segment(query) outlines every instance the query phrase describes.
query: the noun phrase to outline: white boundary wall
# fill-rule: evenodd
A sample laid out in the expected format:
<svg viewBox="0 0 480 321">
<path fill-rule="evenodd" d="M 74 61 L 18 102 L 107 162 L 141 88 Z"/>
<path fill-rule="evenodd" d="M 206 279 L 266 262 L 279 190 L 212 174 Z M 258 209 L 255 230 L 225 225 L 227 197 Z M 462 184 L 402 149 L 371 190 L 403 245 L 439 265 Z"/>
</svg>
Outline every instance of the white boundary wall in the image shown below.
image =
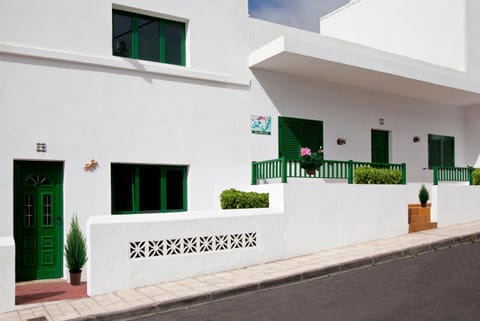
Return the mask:
<svg viewBox="0 0 480 321">
<path fill-rule="evenodd" d="M 13 236 L 7 237 L 0 237 L 0 312 L 12 310 L 15 306 L 15 272 L 14 268 L 15 264 L 15 246 Z"/>
<path fill-rule="evenodd" d="M 271 209 L 231 210 L 177 214 L 163 214 L 120 216 L 101 216 L 91 217 L 87 225 L 89 255 L 88 268 L 88 294 L 93 295 L 212 273 L 309 253 L 329 248 L 408 233 L 408 224 L 406 212 L 407 190 L 405 186 L 387 186 L 332 184 L 314 182 L 302 184 L 277 184 L 248 187 L 254 190 L 271 193 Z M 189 238 L 194 238 L 197 253 L 189 253 Z M 229 243 L 225 249 L 221 249 L 220 236 L 228 236 Z M 163 255 L 153 256 L 159 244 L 152 241 L 162 241 Z M 285 210 L 280 209 L 285 204 Z"/>
<path fill-rule="evenodd" d="M 480 219 L 480 186 L 457 185 L 453 184 L 445 184 L 432 187 L 435 207 L 434 211 L 438 219 L 438 225 L 439 227 L 475 221 Z"/>
</svg>

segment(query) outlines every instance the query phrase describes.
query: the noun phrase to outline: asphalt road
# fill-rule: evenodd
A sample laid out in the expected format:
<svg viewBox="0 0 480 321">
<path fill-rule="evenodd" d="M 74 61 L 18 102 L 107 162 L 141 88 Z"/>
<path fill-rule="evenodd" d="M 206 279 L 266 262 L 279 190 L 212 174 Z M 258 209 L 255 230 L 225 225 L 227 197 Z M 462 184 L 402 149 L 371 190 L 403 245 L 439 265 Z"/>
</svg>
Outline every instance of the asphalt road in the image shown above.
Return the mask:
<svg viewBox="0 0 480 321">
<path fill-rule="evenodd" d="M 467 245 L 446 249 L 433 253 L 366 268 L 358 269 L 324 278 L 234 297 L 211 303 L 141 319 L 145 321 L 274 321 L 307 321 L 311 320 L 346 321 L 352 320 L 359 321 L 401 320 L 410 321 L 480 321 L 480 243 Z"/>
</svg>

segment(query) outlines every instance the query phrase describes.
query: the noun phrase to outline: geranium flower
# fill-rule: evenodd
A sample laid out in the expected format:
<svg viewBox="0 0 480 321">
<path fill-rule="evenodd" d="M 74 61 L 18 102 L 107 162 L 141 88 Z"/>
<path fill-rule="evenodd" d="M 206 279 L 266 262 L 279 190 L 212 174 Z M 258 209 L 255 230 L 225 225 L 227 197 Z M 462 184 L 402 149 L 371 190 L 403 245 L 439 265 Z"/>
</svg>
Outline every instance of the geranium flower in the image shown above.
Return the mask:
<svg viewBox="0 0 480 321">
<path fill-rule="evenodd" d="M 311 152 L 310 148 L 306 147 L 302 147 L 300 153 L 301 151 L 301 156 L 303 157 L 307 156 L 311 156 Z"/>
</svg>

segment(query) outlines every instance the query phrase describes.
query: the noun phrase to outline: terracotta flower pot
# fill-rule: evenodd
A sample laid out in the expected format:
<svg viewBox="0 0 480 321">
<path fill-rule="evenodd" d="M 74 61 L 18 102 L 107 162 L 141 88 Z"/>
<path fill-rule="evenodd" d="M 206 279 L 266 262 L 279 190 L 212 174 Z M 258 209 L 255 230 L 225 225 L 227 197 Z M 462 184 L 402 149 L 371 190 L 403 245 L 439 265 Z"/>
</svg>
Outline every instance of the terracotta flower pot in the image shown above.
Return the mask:
<svg viewBox="0 0 480 321">
<path fill-rule="evenodd" d="M 310 169 L 306 169 L 306 173 L 309 175 L 314 175 L 316 173 L 316 169 L 312 168 Z"/>
<path fill-rule="evenodd" d="M 70 270 L 70 281 L 71 285 L 80 285 L 81 283 L 81 273 L 83 272 L 71 272 Z"/>
</svg>

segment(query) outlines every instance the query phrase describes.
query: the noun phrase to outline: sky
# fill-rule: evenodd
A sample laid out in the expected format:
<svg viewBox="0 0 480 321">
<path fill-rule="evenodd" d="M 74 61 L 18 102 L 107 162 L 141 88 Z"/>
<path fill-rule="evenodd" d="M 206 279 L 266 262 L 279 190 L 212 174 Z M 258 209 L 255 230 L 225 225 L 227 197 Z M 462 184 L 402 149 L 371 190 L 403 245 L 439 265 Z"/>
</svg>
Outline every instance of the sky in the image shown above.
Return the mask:
<svg viewBox="0 0 480 321">
<path fill-rule="evenodd" d="M 251 16 L 257 18 L 315 32 L 319 32 L 319 18 L 324 15 L 350 2 L 350 0 L 249 0 L 249 12 Z"/>
</svg>

